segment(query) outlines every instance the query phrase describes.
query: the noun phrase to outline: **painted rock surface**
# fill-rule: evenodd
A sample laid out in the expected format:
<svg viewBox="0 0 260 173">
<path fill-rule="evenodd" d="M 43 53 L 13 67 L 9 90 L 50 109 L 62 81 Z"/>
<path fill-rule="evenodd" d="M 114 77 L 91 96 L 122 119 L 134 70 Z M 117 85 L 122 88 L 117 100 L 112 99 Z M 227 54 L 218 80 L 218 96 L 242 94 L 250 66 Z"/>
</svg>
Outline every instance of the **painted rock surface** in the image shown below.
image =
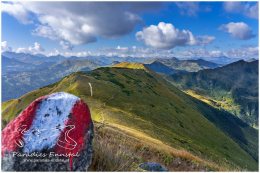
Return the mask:
<svg viewBox="0 0 260 173">
<path fill-rule="evenodd" d="M 38 98 L 34 101 L 12 121 L 2 130 L 2 169 L 6 171 L 86 171 L 91 163 L 92 155 L 93 124 L 91 118 L 90 112 L 88 107 L 82 100 L 75 96 L 64 92 L 60 92 Z"/>
</svg>

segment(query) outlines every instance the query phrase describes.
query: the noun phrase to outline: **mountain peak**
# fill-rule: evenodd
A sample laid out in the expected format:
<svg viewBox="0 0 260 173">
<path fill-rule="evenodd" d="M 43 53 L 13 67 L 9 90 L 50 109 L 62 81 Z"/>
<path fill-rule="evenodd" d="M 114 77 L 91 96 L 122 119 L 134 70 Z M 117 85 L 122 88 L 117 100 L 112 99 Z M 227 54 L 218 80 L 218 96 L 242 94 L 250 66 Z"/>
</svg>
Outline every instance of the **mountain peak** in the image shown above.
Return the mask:
<svg viewBox="0 0 260 173">
<path fill-rule="evenodd" d="M 255 58 L 251 58 L 246 61 L 249 62 L 257 61 L 257 59 Z"/>
<path fill-rule="evenodd" d="M 179 59 L 175 57 L 172 57 L 169 59 L 174 60 L 179 60 Z"/>
<path fill-rule="evenodd" d="M 121 62 L 112 66 L 113 67 L 118 68 L 122 68 L 137 69 L 141 69 L 146 71 L 150 71 L 149 70 L 145 65 L 141 63 L 131 62 Z"/>
</svg>

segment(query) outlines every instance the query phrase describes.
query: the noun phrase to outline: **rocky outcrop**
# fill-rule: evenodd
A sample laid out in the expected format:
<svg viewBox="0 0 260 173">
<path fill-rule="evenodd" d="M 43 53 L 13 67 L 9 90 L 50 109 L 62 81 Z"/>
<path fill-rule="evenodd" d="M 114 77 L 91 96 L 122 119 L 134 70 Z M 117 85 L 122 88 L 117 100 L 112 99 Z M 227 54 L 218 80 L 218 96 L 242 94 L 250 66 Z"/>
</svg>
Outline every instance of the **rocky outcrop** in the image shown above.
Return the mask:
<svg viewBox="0 0 260 173">
<path fill-rule="evenodd" d="M 34 101 L 12 121 L 2 130 L 2 170 L 7 171 L 86 171 L 91 163 L 92 155 L 93 124 L 91 118 L 89 108 L 82 100 L 75 96 L 64 92 L 60 92 L 38 98 Z"/>
<path fill-rule="evenodd" d="M 168 171 L 168 169 L 158 163 L 154 162 L 145 162 L 147 163 L 143 163 L 139 165 L 140 168 L 146 171 L 153 172 L 164 172 Z"/>
</svg>

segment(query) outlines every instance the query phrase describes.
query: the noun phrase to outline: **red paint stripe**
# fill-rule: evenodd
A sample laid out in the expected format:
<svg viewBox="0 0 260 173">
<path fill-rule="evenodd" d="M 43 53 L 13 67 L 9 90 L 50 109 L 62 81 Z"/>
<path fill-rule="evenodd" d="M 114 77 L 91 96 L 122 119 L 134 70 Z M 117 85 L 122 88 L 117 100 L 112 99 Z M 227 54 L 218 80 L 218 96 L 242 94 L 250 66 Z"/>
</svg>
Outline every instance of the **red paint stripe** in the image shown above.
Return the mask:
<svg viewBox="0 0 260 173">
<path fill-rule="evenodd" d="M 71 137 L 77 144 L 74 149 L 67 149 L 72 147 L 71 146 L 70 144 L 73 144 L 73 141 L 72 141 L 67 138 L 68 142 L 63 145 L 63 147 L 56 145 L 55 148 L 56 153 L 61 154 L 67 154 L 71 153 L 72 154 L 78 154 L 76 153 L 81 151 L 85 144 L 85 140 L 84 138 L 86 135 L 87 131 L 90 126 L 91 121 L 91 117 L 89 109 L 87 105 L 81 100 L 78 100 L 72 109 L 71 114 L 72 116 L 67 120 L 66 125 L 66 126 L 71 125 L 75 125 L 75 129 L 71 130 L 69 133 L 69 137 Z M 66 131 L 69 129 L 64 129 L 59 138 L 60 141 L 66 141 Z M 72 171 L 73 161 L 73 157 L 71 157 L 70 160 L 70 167 Z"/>
<path fill-rule="evenodd" d="M 17 151 L 19 148 L 18 144 L 20 144 L 24 143 L 23 139 L 23 135 L 24 131 L 28 130 L 32 124 L 34 118 L 37 110 L 41 102 L 47 96 L 44 96 L 39 98 L 33 102 L 22 112 L 13 120 L 2 130 L 2 157 L 6 151 L 8 152 Z"/>
</svg>

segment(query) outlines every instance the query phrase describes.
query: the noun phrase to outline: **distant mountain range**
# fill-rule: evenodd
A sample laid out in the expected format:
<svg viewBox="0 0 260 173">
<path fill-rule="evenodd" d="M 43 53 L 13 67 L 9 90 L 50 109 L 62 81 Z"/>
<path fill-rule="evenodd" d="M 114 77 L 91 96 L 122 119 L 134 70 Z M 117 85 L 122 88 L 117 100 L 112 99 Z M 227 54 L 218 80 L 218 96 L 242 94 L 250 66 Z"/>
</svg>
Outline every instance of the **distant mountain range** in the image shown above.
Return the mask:
<svg viewBox="0 0 260 173">
<path fill-rule="evenodd" d="M 259 76 L 258 67 L 258 61 L 254 61 L 248 62 L 241 60 L 225 66 L 213 69 L 202 70 L 197 72 L 192 73 L 176 74 L 171 75 L 168 79 L 173 81 L 175 85 L 181 89 L 186 91 L 191 90 L 196 92 L 190 92 L 191 94 L 195 94 L 201 95 L 210 100 L 211 104 L 217 107 L 222 108 L 236 115 L 246 122 L 253 126 L 258 127 L 258 116 L 259 112 L 258 101 L 258 74 Z"/>
<path fill-rule="evenodd" d="M 17 58 L 10 58 L 3 56 L 2 57 L 2 74 L 5 74 L 3 75 L 13 72 L 21 72 L 37 70 L 47 68 L 47 67 L 52 65 L 57 62 L 46 62 L 42 61 L 35 64 L 33 62 L 27 61 L 29 62 L 25 61 L 26 62 L 21 61 Z"/>
<path fill-rule="evenodd" d="M 5 74 L 9 72 L 16 71 L 25 71 L 34 69 L 35 66 L 33 65 L 18 61 L 19 60 L 9 58 L 4 56 L 2 56 L 2 74 Z"/>
<path fill-rule="evenodd" d="M 243 58 L 231 58 L 224 56 L 221 56 L 217 57 L 193 57 L 192 59 L 198 60 L 196 59 L 201 59 L 211 62 L 218 64 L 222 66 L 225 65 L 241 60 Z"/>
<path fill-rule="evenodd" d="M 202 59 L 192 60 L 180 60 L 176 58 L 172 57 L 174 58 L 166 59 L 158 59 L 153 63 L 158 63 L 158 62 L 163 64 L 168 67 L 176 71 L 176 70 L 179 71 L 194 72 L 205 69 L 210 69 L 215 68 L 220 66 L 221 65 L 208 61 L 206 61 Z"/>
<path fill-rule="evenodd" d="M 157 59 L 153 61 L 150 63 L 141 65 L 141 64 L 134 63 L 130 63 L 124 62 L 126 63 L 118 62 L 118 64 L 114 64 L 114 67 L 121 67 L 132 68 L 132 66 L 136 67 L 136 68 L 146 67 L 149 69 L 161 74 L 165 74 L 168 75 L 176 73 L 195 72 L 200 70 L 207 69 L 212 69 L 220 66 L 220 65 L 207 61 L 201 59 L 195 60 L 180 60 L 176 58 L 172 58 L 168 59 Z"/>
<path fill-rule="evenodd" d="M 87 71 L 92 70 L 98 67 L 103 66 L 109 65 L 113 62 L 113 58 L 109 59 L 108 57 L 100 57 L 96 58 L 92 57 L 65 57 L 60 55 L 56 56 L 47 57 L 43 55 L 34 55 L 22 53 L 4 52 L 2 55 L 2 78 L 3 84 L 2 91 L 2 99 L 3 101 L 19 97 L 24 94 L 33 90 L 44 86 L 50 84 L 59 80 L 63 77 L 73 72 L 80 71 Z"/>
<path fill-rule="evenodd" d="M 34 55 L 23 53 L 7 52 L 3 52 L 2 55 L 8 58 L 17 60 L 21 62 L 30 64 L 37 65 L 42 64 L 48 62 L 56 62 L 62 61 L 67 58 L 60 56 L 53 56 L 47 57 L 43 55 L 40 54 Z"/>
<path fill-rule="evenodd" d="M 107 66 L 111 66 L 121 62 L 128 62 L 143 63 L 147 67 L 152 70 L 159 73 L 168 75 L 170 74 L 191 71 L 196 71 L 202 69 L 209 68 L 213 68 L 219 65 L 203 60 L 179 60 L 176 58 L 167 59 L 163 59 L 124 57 L 108 57 L 104 56 L 70 57 L 66 57 L 58 55 L 56 56 L 47 57 L 43 55 L 33 55 L 21 53 L 7 52 L 2 53 L 2 74 L 3 88 L 2 100 L 4 101 L 10 99 L 19 97 L 24 94 L 35 89 L 39 88 L 57 81 L 63 77 L 73 72 L 80 71 L 86 71 L 94 69 L 98 67 Z"/>
<path fill-rule="evenodd" d="M 33 65 L 27 64 L 29 65 L 24 68 L 25 72 L 20 69 L 19 71 L 14 71 L 6 72 L 2 74 L 2 99 L 3 101 L 19 97 L 24 94 L 33 90 L 55 82 L 67 75 L 77 71 L 87 71 L 92 70 L 100 66 L 93 61 L 87 60 L 65 60 L 56 64 L 49 63 L 45 63 L 38 65 Z M 3 62 L 6 63 L 5 60 L 7 59 L 3 59 Z M 28 69 L 27 67 L 31 67 L 33 69 Z M 21 69 L 24 66 L 20 66 Z"/>
<path fill-rule="evenodd" d="M 217 109 L 190 96 L 179 90 L 160 75 L 149 69 L 144 64 L 127 62 L 115 65 L 114 67 L 103 67 L 91 71 L 74 73 L 65 77 L 57 82 L 33 91 L 24 95 L 18 99 L 13 99 L 2 104 L 2 118 L 4 126 L 15 117 L 32 101 L 40 96 L 60 91 L 68 92 L 80 97 L 90 106 L 93 122 L 98 122 L 104 126 L 113 129 L 115 135 L 108 139 L 117 139 L 118 135 L 123 133 L 134 139 L 139 139 L 139 143 L 132 143 L 134 140 L 128 140 L 125 145 L 129 145 L 128 150 L 132 150 L 130 158 L 139 158 L 134 161 L 136 165 L 148 160 L 153 156 L 162 156 L 162 163 L 170 165 L 175 157 L 179 157 L 181 163 L 184 160 L 191 163 L 195 162 L 198 165 L 207 167 L 207 170 L 245 170 L 258 171 L 258 135 L 257 131 L 231 114 L 225 111 Z M 77 61 L 77 63 L 69 61 L 65 61 L 62 65 L 57 64 L 50 69 L 53 75 L 72 67 L 88 65 L 90 61 Z M 41 77 L 45 75 L 43 71 L 39 71 L 35 76 Z M 93 96 L 91 93 L 89 84 L 90 82 L 93 89 Z M 47 77 L 52 78 L 49 72 Z M 102 137 L 107 134 L 103 132 Z M 100 128 L 99 133 L 104 129 Z M 90 64 L 94 67 L 96 64 Z M 149 148 L 152 145 L 154 149 Z M 102 148 L 103 151 L 108 148 Z M 119 140 L 114 143 L 118 144 Z M 120 134 L 117 129 L 120 129 Z M 162 154 L 166 151 L 167 154 Z"/>
<path fill-rule="evenodd" d="M 215 68 L 220 66 L 220 65 L 207 61 L 201 59 L 195 60 L 180 60 L 176 58 L 171 58 L 167 59 L 157 59 L 151 63 L 144 66 L 146 66 L 150 69 L 154 71 L 159 73 L 168 75 L 176 73 L 194 72 L 205 69 L 210 69 Z"/>
<path fill-rule="evenodd" d="M 84 70 L 82 71 L 86 71 L 91 70 L 99 67 L 112 66 L 118 64 L 122 62 L 141 63 L 146 67 L 151 70 L 161 74 L 167 75 L 176 74 L 181 74 L 189 72 L 196 72 L 200 70 L 207 69 L 211 69 L 216 68 L 221 66 L 219 64 L 201 59 L 191 60 L 180 60 L 176 58 L 163 59 L 147 58 L 121 57 L 113 56 L 115 57 L 99 56 L 75 57 L 76 56 L 68 57 L 60 56 L 60 55 L 48 57 L 40 54 L 36 55 L 32 55 L 23 53 L 5 52 L 2 55 L 2 73 L 3 89 L 2 100 L 4 101 L 10 99 L 19 97 L 25 93 L 52 83 L 57 81 L 63 77 L 73 72 Z M 229 59 L 231 58 L 222 57 L 222 61 L 224 59 Z"/>
<path fill-rule="evenodd" d="M 126 57 L 122 57 L 114 56 L 113 57 L 107 56 L 93 56 L 79 57 L 73 56 L 67 57 L 59 55 L 55 56 L 50 56 L 48 57 L 40 54 L 34 55 L 22 53 L 8 52 L 4 52 L 3 51 L 2 56 L 8 57 L 8 58 L 17 60 L 21 62 L 32 64 L 36 65 L 48 62 L 57 63 L 66 60 L 85 60 L 94 61 L 98 64 L 103 66 L 112 64 L 112 63 L 117 61 L 120 62 L 124 61 L 129 62 L 134 62 L 147 63 L 151 61 L 151 59 L 145 58 Z"/>
</svg>

